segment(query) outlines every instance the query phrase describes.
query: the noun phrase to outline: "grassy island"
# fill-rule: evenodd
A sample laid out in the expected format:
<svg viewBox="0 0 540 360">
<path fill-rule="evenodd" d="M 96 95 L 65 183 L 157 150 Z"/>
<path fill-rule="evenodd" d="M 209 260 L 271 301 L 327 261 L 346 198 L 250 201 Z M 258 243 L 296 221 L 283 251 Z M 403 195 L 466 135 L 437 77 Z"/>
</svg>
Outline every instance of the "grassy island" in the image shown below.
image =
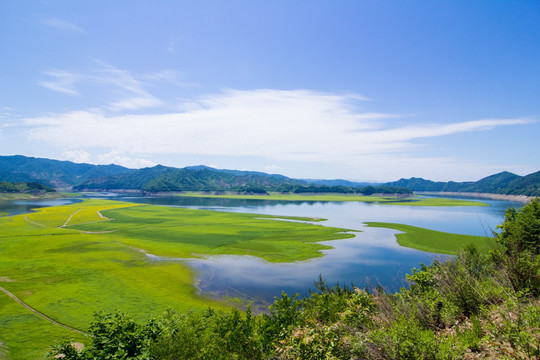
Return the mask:
<svg viewBox="0 0 540 360">
<path fill-rule="evenodd" d="M 397 242 L 402 246 L 428 252 L 444 254 L 456 255 L 458 251 L 470 243 L 474 243 L 481 252 L 486 252 L 492 249 L 496 246 L 496 242 L 494 238 L 490 237 L 466 235 L 442 232 L 413 226 L 401 224 L 378 222 L 367 222 L 367 226 L 393 229 L 401 232 L 396 234 Z"/>
</svg>

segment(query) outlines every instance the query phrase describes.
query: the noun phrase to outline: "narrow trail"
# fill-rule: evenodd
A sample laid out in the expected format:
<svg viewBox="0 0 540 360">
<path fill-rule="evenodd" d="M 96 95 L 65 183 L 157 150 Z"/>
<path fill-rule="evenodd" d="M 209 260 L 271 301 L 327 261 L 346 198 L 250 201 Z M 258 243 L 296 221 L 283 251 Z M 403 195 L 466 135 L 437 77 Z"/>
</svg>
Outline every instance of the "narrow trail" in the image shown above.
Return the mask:
<svg viewBox="0 0 540 360">
<path fill-rule="evenodd" d="M 30 311 L 55 325 L 59 326 L 72 331 L 79 333 L 83 335 L 88 335 L 88 334 L 78 329 L 69 326 L 59 322 L 53 319 L 42 313 L 25 303 L 16 296 L 10 292 L 6 289 L 0 286 L 0 290 L 10 297 L 15 301 Z"/>
<path fill-rule="evenodd" d="M 113 221 L 111 220 L 115 220 L 114 219 L 103 216 L 100 211 L 97 211 L 97 214 L 102 218 L 106 220 Z"/>
<path fill-rule="evenodd" d="M 41 224 L 30 219 L 26 216 L 25 215 L 24 219 L 32 224 L 42 227 L 47 227 L 46 225 L 42 224 Z"/>
<path fill-rule="evenodd" d="M 75 211 L 75 212 L 71 214 L 64 224 L 61 226 L 59 227 L 63 227 L 62 228 L 66 226 L 67 226 L 67 224 L 71 221 L 72 217 L 80 211 L 83 209 L 81 208 L 79 208 L 79 209 Z"/>
</svg>

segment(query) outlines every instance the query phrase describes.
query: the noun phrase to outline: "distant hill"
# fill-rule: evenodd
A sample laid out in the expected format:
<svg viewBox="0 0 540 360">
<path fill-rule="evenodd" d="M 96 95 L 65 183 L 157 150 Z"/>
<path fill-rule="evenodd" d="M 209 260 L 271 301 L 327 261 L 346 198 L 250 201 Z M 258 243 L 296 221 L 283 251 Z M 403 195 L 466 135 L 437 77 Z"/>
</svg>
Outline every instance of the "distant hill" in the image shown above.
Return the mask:
<svg viewBox="0 0 540 360">
<path fill-rule="evenodd" d="M 52 192 L 56 192 L 53 188 L 39 183 L 31 182 L 18 182 L 12 183 L 10 182 L 0 181 L 0 193 L 35 193 Z"/>
<path fill-rule="evenodd" d="M 306 185 L 302 181 L 288 178 L 280 175 L 272 175 L 256 172 L 229 170 L 220 170 L 202 166 L 182 168 L 180 169 L 160 165 L 150 168 L 146 168 L 103 178 L 93 179 L 82 183 L 73 189 L 78 190 L 139 190 L 149 192 L 184 191 L 220 191 L 231 190 L 258 193 L 263 193 L 267 191 L 288 191 L 291 187 Z"/>
<path fill-rule="evenodd" d="M 133 190 L 151 192 L 184 191 L 234 191 L 242 193 L 263 194 L 270 191 L 304 193 L 332 193 L 367 194 L 380 193 L 407 194 L 414 191 L 451 192 L 469 192 L 536 196 L 540 196 L 540 171 L 526 176 L 520 176 L 507 171 L 492 175 L 475 182 L 436 182 L 419 178 L 402 179 L 384 184 L 374 184 L 354 182 L 339 179 L 329 180 L 304 180 L 289 178 L 282 175 L 251 171 L 216 169 L 202 165 L 179 168 L 158 165 L 150 168 L 138 169 L 130 169 L 113 164 L 107 165 L 80 164 L 71 162 L 15 155 L 13 156 L 0 156 L 0 181 L 12 183 L 37 183 L 57 189 L 82 191 L 117 190 Z"/>
<path fill-rule="evenodd" d="M 37 183 L 63 190 L 88 191 L 133 190 L 147 192 L 194 191 L 233 191 L 245 194 L 265 194 L 270 191 L 292 193 L 342 193 L 355 194 L 390 193 L 409 194 L 410 190 L 402 188 L 365 186 L 360 188 L 356 184 L 347 182 L 347 186 L 340 181 L 336 182 L 331 180 L 326 185 L 322 180 L 318 185 L 276 174 L 267 174 L 262 172 L 220 169 L 213 168 L 202 165 L 183 168 L 168 167 L 160 165 L 149 168 L 135 170 L 116 165 L 102 165 L 80 164 L 71 162 L 37 158 L 17 155 L 13 156 L 0 156 L 0 181 L 26 183 Z"/>
<path fill-rule="evenodd" d="M 75 185 L 88 180 L 133 171 L 124 167 L 116 165 L 102 165 L 80 164 L 67 161 L 63 161 L 14 155 L 15 156 L 0 156 L 0 181 L 13 182 L 35 182 L 61 189 L 68 189 Z"/>
<path fill-rule="evenodd" d="M 210 167 L 203 165 L 196 166 L 188 166 L 183 169 L 198 170 L 206 170 L 230 174 L 238 176 L 252 175 L 267 176 L 284 179 L 292 179 L 283 175 L 277 174 L 268 174 L 263 172 L 253 171 L 234 170 L 224 169 L 218 169 Z M 304 182 L 304 180 L 294 180 L 297 181 Z"/>
<path fill-rule="evenodd" d="M 372 185 L 376 185 L 379 183 L 367 182 L 356 182 L 340 179 L 333 179 L 329 180 L 321 179 L 302 179 L 305 181 L 311 184 L 317 185 L 334 186 L 344 186 L 356 188 L 368 186 Z"/>
<path fill-rule="evenodd" d="M 540 171 L 526 176 L 521 176 L 508 172 L 503 172 L 489 176 L 475 182 L 435 182 L 419 178 L 401 179 L 397 181 L 383 184 L 389 186 L 404 187 L 414 191 L 445 192 L 461 192 L 484 193 L 512 195 L 540 196 Z"/>
</svg>

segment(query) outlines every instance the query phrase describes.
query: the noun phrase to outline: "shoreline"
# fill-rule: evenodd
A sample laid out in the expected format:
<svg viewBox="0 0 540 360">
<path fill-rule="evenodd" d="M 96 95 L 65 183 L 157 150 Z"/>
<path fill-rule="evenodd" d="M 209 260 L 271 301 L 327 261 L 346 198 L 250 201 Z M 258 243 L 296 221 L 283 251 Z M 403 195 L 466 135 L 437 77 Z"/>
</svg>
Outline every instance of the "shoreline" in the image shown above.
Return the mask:
<svg viewBox="0 0 540 360">
<path fill-rule="evenodd" d="M 77 194 L 72 193 L 56 192 L 52 192 L 48 193 L 0 193 L 0 201 L 24 200 L 43 200 L 58 199 L 75 197 Z"/>
<path fill-rule="evenodd" d="M 416 192 L 416 194 L 421 195 L 433 195 L 452 196 L 457 197 L 476 198 L 480 198 L 496 200 L 504 200 L 521 202 L 528 203 L 535 197 L 523 195 L 507 195 L 503 194 L 483 193 L 459 192 L 440 192 L 420 191 Z"/>
</svg>

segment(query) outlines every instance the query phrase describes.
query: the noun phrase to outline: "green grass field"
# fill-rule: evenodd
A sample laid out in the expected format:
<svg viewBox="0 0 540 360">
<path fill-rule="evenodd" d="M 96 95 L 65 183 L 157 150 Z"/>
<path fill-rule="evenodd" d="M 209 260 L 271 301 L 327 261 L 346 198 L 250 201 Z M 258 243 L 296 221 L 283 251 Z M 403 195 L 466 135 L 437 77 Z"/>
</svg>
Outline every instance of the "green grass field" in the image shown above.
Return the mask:
<svg viewBox="0 0 540 360">
<path fill-rule="evenodd" d="M 269 195 L 238 195 L 230 193 L 216 195 L 194 192 L 179 193 L 177 196 L 192 197 L 220 198 L 239 199 L 270 200 L 295 201 L 327 201 L 336 202 L 349 201 L 373 203 L 388 205 L 421 206 L 490 206 L 483 202 L 457 199 L 437 198 L 409 197 L 385 196 L 366 196 L 339 194 L 340 195 L 330 194 L 305 194 L 307 195 L 272 193 Z"/>
<path fill-rule="evenodd" d="M 258 256 L 271 262 L 290 262 L 321 256 L 320 250 L 329 248 L 316 242 L 351 237 L 340 229 L 305 223 L 310 218 L 286 218 L 293 221 L 277 221 L 276 217 L 252 214 L 225 213 L 159 206 L 140 205 L 104 200 L 86 200 L 82 203 L 38 209 L 35 213 L 0 218 L 0 285 L 31 307 L 59 322 L 81 330 L 86 329 L 96 311 L 123 311 L 141 322 L 170 308 L 183 312 L 190 310 L 198 311 L 209 307 L 226 308 L 230 305 L 199 296 L 193 283 L 195 275 L 188 267 L 179 262 L 150 262 L 144 253 L 184 258 L 216 254 L 233 254 Z M 0 354 L 6 351 L 9 359 L 42 359 L 49 346 L 58 340 L 72 337 L 84 341 L 84 336 L 48 322 L 0 292 Z"/>
<path fill-rule="evenodd" d="M 428 252 L 455 255 L 457 251 L 469 243 L 473 243 L 483 252 L 493 249 L 496 245 L 494 238 L 488 237 L 465 235 L 441 232 L 407 225 L 391 223 L 375 222 L 367 222 L 367 226 L 394 229 L 400 231 L 401 233 L 396 234 L 397 242 L 402 246 Z"/>
</svg>

